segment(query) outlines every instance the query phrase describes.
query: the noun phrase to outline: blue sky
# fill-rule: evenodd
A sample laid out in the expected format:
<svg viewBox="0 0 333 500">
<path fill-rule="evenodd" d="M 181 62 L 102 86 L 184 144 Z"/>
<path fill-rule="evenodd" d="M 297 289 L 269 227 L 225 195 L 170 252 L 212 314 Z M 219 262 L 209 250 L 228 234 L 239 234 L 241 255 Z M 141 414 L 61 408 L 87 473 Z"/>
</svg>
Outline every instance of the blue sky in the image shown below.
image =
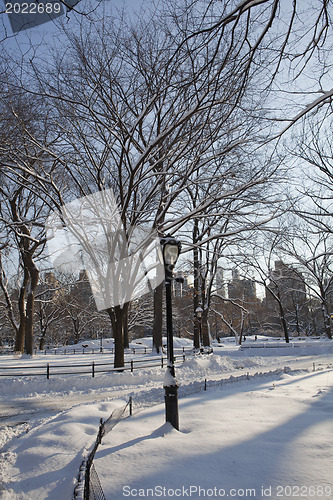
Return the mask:
<svg viewBox="0 0 333 500">
<path fill-rule="evenodd" d="M 4 5 L 6 1 L 15 3 L 15 0 L 0 0 L 0 34 L 1 46 L 9 53 L 27 54 L 27 51 L 30 51 L 32 47 L 38 51 L 43 50 L 46 46 L 51 47 L 59 40 L 59 22 L 66 22 L 65 15 L 57 19 L 21 32 L 13 34 L 9 21 L 8 15 L 4 13 Z M 115 12 L 124 8 L 129 14 L 139 10 L 144 1 L 145 6 L 152 0 L 95 0 L 101 4 L 101 9 L 105 9 L 105 13 Z M 71 13 L 67 22 L 70 27 L 70 23 L 74 24 L 73 20 L 74 14 Z M 84 4 L 84 0 L 81 0 L 77 7 L 82 11 Z M 24 0 L 29 3 L 35 0 Z M 21 4 L 23 0 L 19 0 Z M 94 0 L 91 1 L 92 6 Z"/>
</svg>

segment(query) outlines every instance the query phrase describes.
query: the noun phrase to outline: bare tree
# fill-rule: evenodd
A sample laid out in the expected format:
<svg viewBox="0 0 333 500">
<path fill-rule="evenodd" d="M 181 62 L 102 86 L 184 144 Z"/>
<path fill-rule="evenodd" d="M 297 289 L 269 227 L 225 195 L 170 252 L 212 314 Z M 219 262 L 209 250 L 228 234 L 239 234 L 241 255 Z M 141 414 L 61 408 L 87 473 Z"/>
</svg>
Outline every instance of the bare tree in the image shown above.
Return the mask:
<svg viewBox="0 0 333 500">
<path fill-rule="evenodd" d="M 80 33 L 68 32 L 68 52 L 52 62 L 52 67 L 33 60 L 28 89 L 32 95 L 43 96 L 48 125 L 48 134 L 41 139 L 32 132 L 27 134 L 38 155 L 47 156 L 47 163 L 41 166 L 14 164 L 25 175 L 34 176 L 34 185 L 52 208 L 61 212 L 61 206 L 73 199 L 111 188 L 115 194 L 124 231 L 142 224 L 150 224 L 160 234 L 182 230 L 189 220 L 203 217 L 222 200 L 240 197 L 254 186 L 265 183 L 272 171 L 256 167 L 242 183 L 226 188 L 220 178 L 212 194 L 181 215 L 178 206 L 181 192 L 195 180 L 198 172 L 215 170 L 216 164 L 236 150 L 252 151 L 260 143 L 281 135 L 312 109 L 330 102 L 332 92 L 321 89 L 306 108 L 300 98 L 282 117 L 270 112 L 264 113 L 263 103 L 273 89 L 279 70 L 291 69 L 297 72 L 295 82 L 326 48 L 329 34 L 329 9 L 326 1 L 321 2 L 310 20 L 307 12 L 294 2 L 286 18 L 278 0 L 245 1 L 235 7 L 228 0 L 218 5 L 211 1 L 203 13 L 201 3 L 173 5 L 172 19 L 163 16 L 163 25 L 151 19 L 134 28 L 123 25 L 119 29 L 106 20 L 92 30 L 85 21 L 80 27 Z M 128 303 L 108 309 L 116 344 L 115 367 L 123 366 L 124 332 L 128 308 Z M 203 245 L 218 238 L 221 233 L 217 231 L 201 240 Z M 277 34 L 282 14 L 285 22 L 284 32 Z M 283 121 L 282 129 L 276 128 Z"/>
<path fill-rule="evenodd" d="M 322 310 L 325 333 L 328 338 L 332 339 L 331 321 L 330 314 L 330 302 L 329 297 L 332 292 L 333 248 L 333 244 L 332 235 L 327 233 L 317 231 L 316 226 L 320 221 L 322 217 L 318 216 L 316 218 L 315 231 L 312 225 L 297 217 L 294 223 L 294 227 L 289 221 L 289 231 L 280 243 L 280 247 L 281 251 L 296 263 L 299 275 L 306 281 L 307 288 L 312 297 L 319 299 Z"/>
<path fill-rule="evenodd" d="M 19 89 L 13 90 L 7 81 L 7 86 L 1 94 L 0 106 L 2 122 L 4 126 L 0 138 L 0 169 L 1 175 L 0 198 L 0 220 L 13 254 L 17 255 L 22 272 L 18 305 L 20 317 L 18 328 L 12 323 L 17 332 L 15 349 L 23 353 L 24 345 L 27 354 L 33 354 L 33 331 L 35 294 L 39 278 L 38 260 L 43 252 L 46 239 L 44 226 L 49 209 L 49 205 L 36 187 L 36 178 L 46 157 L 45 153 L 34 146 L 30 139 L 31 134 L 39 134 L 42 138 L 44 133 L 40 111 L 40 105 Z M 5 289 L 5 279 L 3 274 L 2 283 Z M 7 307 L 10 312 L 10 304 L 7 298 Z"/>
<path fill-rule="evenodd" d="M 244 88 L 237 80 L 242 67 L 231 64 L 227 72 L 209 80 L 209 69 L 205 69 L 199 88 L 192 78 L 197 71 L 189 59 L 184 66 L 180 53 L 178 58 L 170 47 L 170 34 L 159 35 L 158 28 L 122 35 L 104 25 L 95 38 L 90 34 L 79 37 L 70 34 L 69 38 L 73 51 L 73 58 L 59 62 L 54 81 L 48 76 L 45 80 L 39 71 L 39 92 L 48 98 L 61 140 L 51 148 L 31 136 L 34 145 L 52 157 L 54 162 L 60 164 L 72 184 L 65 197 L 61 190 L 53 191 L 58 207 L 66 200 L 111 188 L 116 196 L 121 220 L 125 230 L 144 223 L 156 228 L 159 233 L 176 231 L 194 216 L 206 213 L 211 205 L 220 199 L 237 195 L 266 179 L 267 171 L 261 169 L 252 172 L 242 185 L 233 186 L 228 193 L 215 187 L 213 192 L 192 211 L 174 217 L 179 195 L 199 169 L 204 166 L 206 181 L 210 166 L 247 140 L 250 144 L 253 130 L 246 122 L 247 113 L 237 107 Z M 109 313 L 115 337 L 116 349 L 115 363 L 117 367 L 123 366 L 123 337 L 128 305 L 110 308 Z M 36 178 L 44 191 L 52 192 L 54 183 L 48 172 Z M 185 80 L 182 65 L 189 75 Z"/>
<path fill-rule="evenodd" d="M 270 90 L 273 106 L 266 110 L 268 121 L 263 137 L 264 141 L 280 137 L 308 114 L 320 108 L 329 110 L 333 93 L 326 75 L 331 66 L 330 55 L 332 40 L 332 5 L 325 0 L 321 0 L 312 6 L 290 0 L 286 2 L 279 0 L 244 0 L 236 4 L 227 1 L 217 4 L 210 2 L 203 13 L 201 3 L 197 0 L 190 5 L 171 2 L 178 29 L 174 35 L 179 39 L 177 53 L 182 52 L 184 59 L 190 51 L 192 59 L 197 61 L 204 52 L 209 53 L 209 60 L 201 69 L 208 67 L 217 74 L 226 70 L 226 61 L 237 53 L 236 61 L 242 68 L 242 80 L 244 87 L 256 68 L 260 67 L 260 82 L 258 88 L 259 93 Z M 306 70 L 312 70 L 311 77 L 307 77 Z M 220 48 L 227 45 L 227 51 L 223 53 Z M 292 98 L 289 102 L 284 97 L 289 94 Z M 285 78 L 281 82 L 281 73 Z"/>
</svg>

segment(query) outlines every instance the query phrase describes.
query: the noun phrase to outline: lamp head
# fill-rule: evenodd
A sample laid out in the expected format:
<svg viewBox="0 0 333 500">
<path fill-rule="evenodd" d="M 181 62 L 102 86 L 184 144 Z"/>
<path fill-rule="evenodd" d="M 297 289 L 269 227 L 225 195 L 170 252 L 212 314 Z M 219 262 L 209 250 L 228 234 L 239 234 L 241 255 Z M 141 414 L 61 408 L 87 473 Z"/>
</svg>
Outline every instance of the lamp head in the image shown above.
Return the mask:
<svg viewBox="0 0 333 500">
<path fill-rule="evenodd" d="M 166 269 L 171 273 L 176 263 L 180 253 L 181 249 L 181 243 L 170 235 L 164 236 L 166 237 L 161 238 L 160 242 L 162 246 L 164 265 Z"/>
<path fill-rule="evenodd" d="M 203 311 L 201 307 L 197 307 L 195 311 L 197 317 L 200 319 L 202 316 Z"/>
</svg>

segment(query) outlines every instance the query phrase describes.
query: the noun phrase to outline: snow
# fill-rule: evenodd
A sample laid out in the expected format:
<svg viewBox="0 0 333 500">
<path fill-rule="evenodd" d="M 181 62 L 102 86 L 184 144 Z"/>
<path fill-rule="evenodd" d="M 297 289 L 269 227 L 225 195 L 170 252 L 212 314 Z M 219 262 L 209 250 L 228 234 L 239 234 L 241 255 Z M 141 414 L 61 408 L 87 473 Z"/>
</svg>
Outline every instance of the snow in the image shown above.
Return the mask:
<svg viewBox="0 0 333 500">
<path fill-rule="evenodd" d="M 221 389 L 215 389 L 182 399 L 179 404 L 180 433 L 163 423 L 164 413 L 163 405 L 146 411 L 124 422 L 105 438 L 95 457 L 95 464 L 106 498 L 122 498 L 126 492 L 133 490 L 145 492 L 149 489 L 158 492 L 160 488 L 182 491 L 194 487 L 192 498 L 199 498 L 198 489 L 209 490 L 255 489 L 258 499 L 262 487 L 272 487 L 276 497 L 277 486 L 332 486 L 331 465 L 333 461 L 333 438 L 332 431 L 333 377 L 332 370 L 296 376 L 286 374 L 264 380 L 257 378 Z"/>
<path fill-rule="evenodd" d="M 7 498 L 38 499 L 48 498 L 56 500 L 60 498 L 72 498 L 78 472 L 83 459 L 87 456 L 87 447 L 91 446 L 95 440 L 100 418 L 106 419 L 114 408 L 118 406 L 117 402 L 85 405 L 59 414 L 55 417 L 45 421 L 20 438 L 15 440 L 9 450 L 2 455 L 2 481 L 9 482 L 7 494 Z"/>
<path fill-rule="evenodd" d="M 165 373 L 163 381 L 163 387 L 169 387 L 178 386 L 178 384 L 177 380 L 172 374 L 170 370 L 166 370 Z"/>
<path fill-rule="evenodd" d="M 112 411 L 133 397 L 134 416 L 122 421 L 104 438 L 97 452 L 94 462 L 106 497 L 120 499 L 135 493 L 164 493 L 182 493 L 182 498 L 191 491 L 191 498 L 204 498 L 203 494 L 225 489 L 231 497 L 231 489 L 255 489 L 257 499 L 264 498 L 261 487 L 273 498 L 288 498 L 289 490 L 277 492 L 278 487 L 302 487 L 305 498 L 326 498 L 333 495 L 331 468 L 333 460 L 333 424 L 332 419 L 333 397 L 333 343 L 328 340 L 295 340 L 287 347 L 281 340 L 261 338 L 247 338 L 242 349 L 226 338 L 219 344 L 215 343 L 213 355 L 197 356 L 176 367 L 176 376 L 179 383 L 179 409 L 180 431 L 176 431 L 165 422 L 163 381 L 166 373 L 166 367 L 143 368 L 134 372 L 99 374 L 94 378 L 85 375 L 45 377 L 8 377 L 0 379 L 1 408 L 0 413 L 0 499 L 71 499 L 76 485 L 80 466 L 95 441 L 100 419 L 107 419 Z M 0 356 L 0 368 L 11 364 L 40 364 L 42 360 L 46 362 L 84 362 L 112 356 L 108 354 L 58 356 L 41 354 L 31 359 L 17 359 L 9 355 Z M 148 346 L 152 339 L 139 339 Z M 207 391 L 202 390 L 206 379 Z"/>
</svg>

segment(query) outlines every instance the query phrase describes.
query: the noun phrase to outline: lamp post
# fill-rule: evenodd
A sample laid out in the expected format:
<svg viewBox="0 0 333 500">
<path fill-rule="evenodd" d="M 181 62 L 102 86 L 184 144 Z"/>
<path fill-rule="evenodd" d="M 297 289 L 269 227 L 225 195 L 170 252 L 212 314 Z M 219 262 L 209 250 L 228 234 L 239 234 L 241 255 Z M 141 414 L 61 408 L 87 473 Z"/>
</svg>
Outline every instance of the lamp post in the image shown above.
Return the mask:
<svg viewBox="0 0 333 500">
<path fill-rule="evenodd" d="M 173 345 L 172 312 L 172 306 L 171 283 L 173 279 L 173 270 L 177 261 L 181 248 L 181 243 L 169 235 L 162 237 L 160 242 L 162 247 L 164 265 L 165 269 L 166 310 L 167 342 L 167 357 L 168 361 L 167 365 L 167 369 L 164 380 L 165 400 L 166 422 L 168 422 L 179 431 L 178 398 L 178 383 L 175 376 Z"/>
<path fill-rule="evenodd" d="M 202 338 L 202 321 L 201 323 L 203 310 L 201 307 L 197 307 L 195 311 L 199 322 L 199 330 L 200 348 L 201 353 L 203 349 L 202 346 L 203 345 Z"/>
</svg>

